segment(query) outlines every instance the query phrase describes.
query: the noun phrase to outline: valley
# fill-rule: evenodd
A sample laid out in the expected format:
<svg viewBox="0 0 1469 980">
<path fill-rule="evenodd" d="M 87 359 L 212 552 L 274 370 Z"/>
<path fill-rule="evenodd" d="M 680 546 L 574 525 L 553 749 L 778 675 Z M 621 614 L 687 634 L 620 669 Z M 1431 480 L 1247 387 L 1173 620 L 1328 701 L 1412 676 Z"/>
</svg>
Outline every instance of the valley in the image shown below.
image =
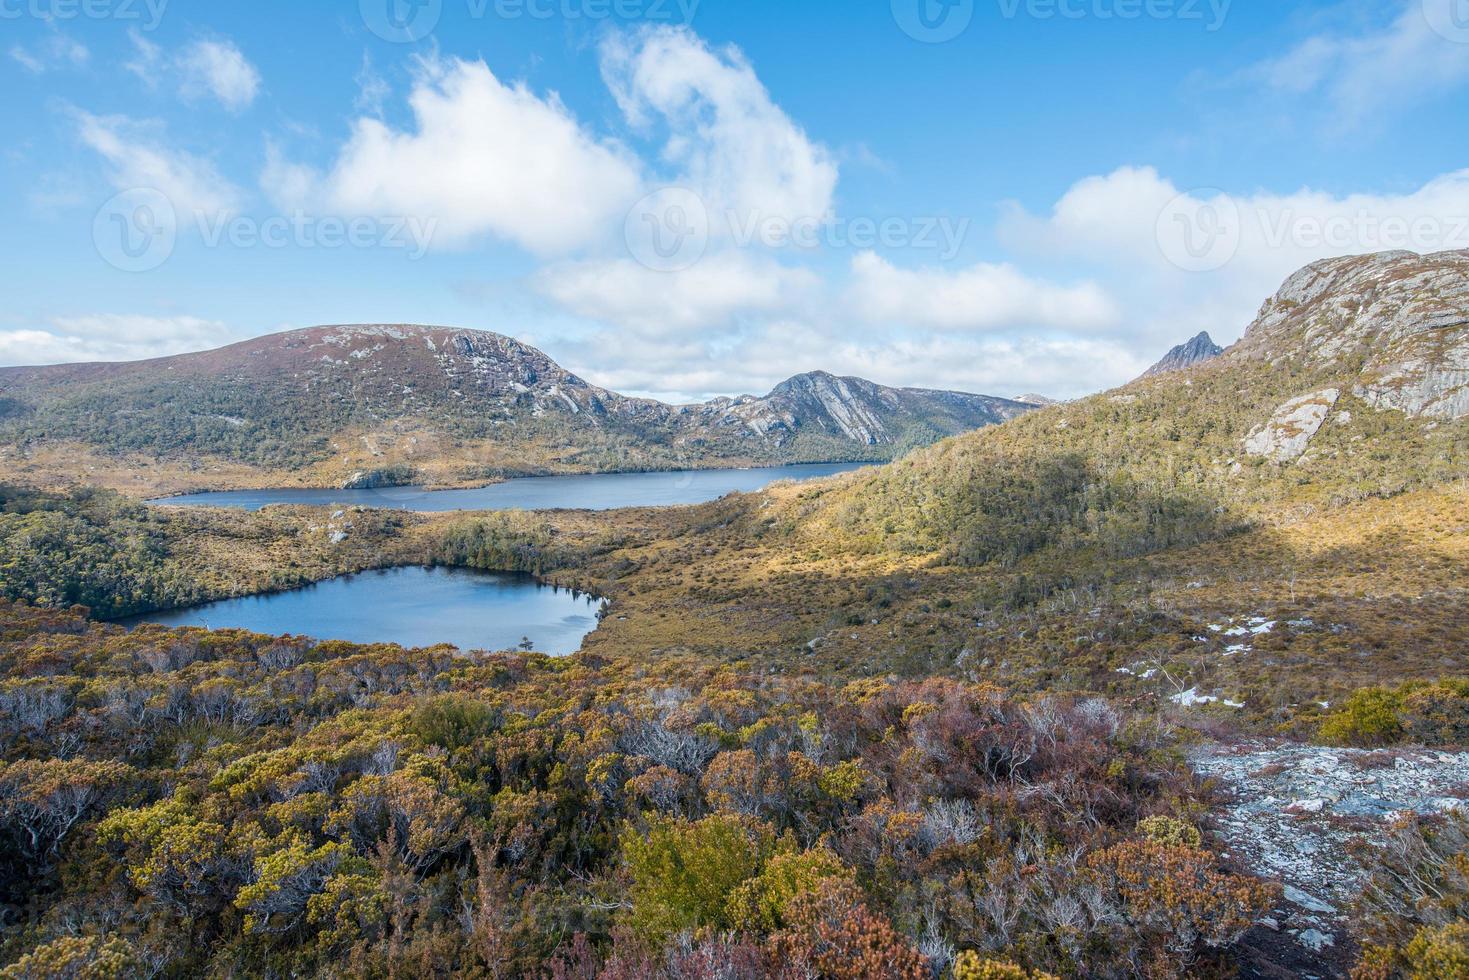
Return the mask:
<svg viewBox="0 0 1469 980">
<path fill-rule="evenodd" d="M 824 950 L 880 949 L 887 976 L 995 968 L 994 976 L 1137 976 L 1280 975 L 1346 976 L 1363 962 L 1404 963 L 1425 943 L 1451 943 L 1467 890 L 1455 862 L 1469 713 L 1463 638 L 1469 634 L 1469 431 L 1460 364 L 1469 345 L 1469 253 L 1393 254 L 1321 262 L 1290 278 L 1237 345 L 1221 354 L 909 452 L 892 463 L 670 507 L 438 511 L 280 504 L 252 510 L 151 505 L 109 489 L 0 490 L 0 649 L 9 751 L 0 799 L 43 800 L 47 777 L 89 787 L 82 819 L 97 830 L 12 854 L 12 882 L 119 857 L 112 876 L 8 896 L 63 916 L 62 895 L 91 907 L 121 901 L 226 943 L 209 961 L 324 969 L 327 958 L 351 954 L 366 971 L 402 968 L 440 941 L 467 965 L 498 949 L 522 972 L 565 976 L 591 961 L 643 975 L 649 948 L 702 928 L 758 977 L 776 969 L 763 935 L 841 977 Z M 578 651 L 359 642 L 190 627 L 125 629 L 103 622 L 296 589 L 384 569 L 521 573 L 606 603 Z M 809 881 L 764 921 L 731 898 L 743 888 L 784 888 L 786 869 Z M 1419 905 L 1387 869 L 1409 858 L 1446 904 Z M 176 963 L 205 959 L 137 922 L 139 943 Z M 458 888 L 473 887 L 475 920 L 433 933 Z M 806 948 L 810 915 L 870 931 Z M 388 918 L 350 911 L 365 900 L 413 925 L 406 947 L 385 945 Z M 572 921 L 585 946 L 538 931 L 547 919 Z M 210 870 L 193 868 L 173 843 L 189 840 Z M 1051 899 L 1078 893 L 1094 904 L 1068 912 Z"/>
</svg>

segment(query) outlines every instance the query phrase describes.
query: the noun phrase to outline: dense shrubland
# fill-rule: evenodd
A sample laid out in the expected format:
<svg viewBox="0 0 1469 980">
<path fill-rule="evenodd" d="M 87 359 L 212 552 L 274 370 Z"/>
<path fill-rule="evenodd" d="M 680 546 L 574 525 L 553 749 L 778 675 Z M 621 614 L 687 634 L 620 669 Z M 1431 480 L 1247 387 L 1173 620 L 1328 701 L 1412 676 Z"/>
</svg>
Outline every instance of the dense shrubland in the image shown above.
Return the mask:
<svg viewBox="0 0 1469 980">
<path fill-rule="evenodd" d="M 1222 967 L 1229 944 L 1269 903 L 1267 887 L 1225 871 L 1193 830 L 1205 807 L 1185 769 L 1176 734 L 1153 718 L 1077 697 L 1016 700 L 991 687 L 947 680 L 827 682 L 678 658 L 651 665 L 589 656 L 460 658 L 448 651 L 281 640 L 228 631 L 119 630 L 89 624 L 75 613 L 0 605 L 0 814 L 10 976 L 33 976 L 59 969 L 181 974 L 634 977 L 924 977 L 953 968 L 957 975 L 1197 976 Z"/>
<path fill-rule="evenodd" d="M 79 487 L 68 492 L 39 492 L 0 484 L 0 598 L 19 599 L 54 607 L 85 605 L 99 618 L 115 618 L 234 596 L 296 587 L 341 574 L 417 560 L 421 553 L 408 535 L 414 518 L 393 512 L 355 510 L 332 519 L 327 512 L 278 507 L 258 514 L 225 511 L 152 508 L 110 491 Z M 335 529 L 346 531 L 346 540 L 332 540 Z"/>
</svg>

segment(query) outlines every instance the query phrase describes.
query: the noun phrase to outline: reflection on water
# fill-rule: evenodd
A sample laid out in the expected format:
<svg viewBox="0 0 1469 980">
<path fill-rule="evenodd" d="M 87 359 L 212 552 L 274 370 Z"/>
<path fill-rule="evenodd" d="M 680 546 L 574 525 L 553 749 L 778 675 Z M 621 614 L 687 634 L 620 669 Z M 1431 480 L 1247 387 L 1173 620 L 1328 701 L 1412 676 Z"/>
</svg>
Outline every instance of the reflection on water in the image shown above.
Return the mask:
<svg viewBox="0 0 1469 980">
<path fill-rule="evenodd" d="M 452 569 L 411 567 L 357 574 L 282 593 L 222 601 L 190 609 L 148 615 L 121 621 L 130 627 L 145 622 L 218 629 L 237 628 L 273 635 L 292 634 L 362 643 L 391 642 L 414 648 L 449 642 L 463 650 L 503 651 L 518 648 L 526 638 L 536 651 L 557 655 L 573 654 L 597 624 L 598 597 L 545 585 L 528 576 Z"/>
</svg>

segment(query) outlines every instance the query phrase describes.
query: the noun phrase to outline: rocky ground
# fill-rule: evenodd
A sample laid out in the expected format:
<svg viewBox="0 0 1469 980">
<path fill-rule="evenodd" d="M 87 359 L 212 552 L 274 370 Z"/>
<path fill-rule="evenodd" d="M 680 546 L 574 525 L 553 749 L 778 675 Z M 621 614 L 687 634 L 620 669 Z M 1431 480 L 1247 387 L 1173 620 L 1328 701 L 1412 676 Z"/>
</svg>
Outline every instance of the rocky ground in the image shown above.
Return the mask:
<svg viewBox="0 0 1469 980">
<path fill-rule="evenodd" d="M 1196 754 L 1192 763 L 1199 776 L 1216 780 L 1226 801 L 1218 811 L 1213 830 L 1226 857 L 1238 868 L 1285 885 L 1280 906 L 1245 938 L 1247 958 L 1273 964 L 1244 974 L 1262 977 L 1343 977 L 1355 957 L 1348 931 L 1352 902 L 1362 883 L 1362 871 L 1349 852 L 1353 841 L 1370 838 L 1399 813 L 1432 814 L 1463 805 L 1469 796 L 1469 754 L 1413 749 L 1368 751 L 1258 742 L 1210 749 Z"/>
</svg>

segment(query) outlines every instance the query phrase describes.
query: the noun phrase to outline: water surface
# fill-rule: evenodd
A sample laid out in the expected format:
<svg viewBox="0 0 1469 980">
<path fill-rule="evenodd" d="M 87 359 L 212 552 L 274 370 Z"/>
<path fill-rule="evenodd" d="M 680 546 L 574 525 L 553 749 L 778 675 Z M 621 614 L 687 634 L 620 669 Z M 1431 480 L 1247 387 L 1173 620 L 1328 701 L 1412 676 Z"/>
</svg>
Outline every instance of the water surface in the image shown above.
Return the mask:
<svg viewBox="0 0 1469 980">
<path fill-rule="evenodd" d="M 557 655 L 573 654 L 597 624 L 598 598 L 548 586 L 526 575 L 437 568 L 408 567 L 346 576 L 288 592 L 227 600 L 193 608 L 130 618 L 119 622 L 132 627 L 145 622 L 216 629 L 239 628 L 271 635 L 292 634 L 362 643 L 394 642 L 410 648 L 450 643 L 464 650 L 502 651 L 517 648 L 526 637 L 539 652 Z"/>
<path fill-rule="evenodd" d="M 426 512 L 521 509 L 534 510 L 567 509 L 603 510 L 633 507 L 685 505 L 709 502 L 733 492 L 754 492 L 782 480 L 808 480 L 855 470 L 871 464 L 857 463 L 832 463 L 746 469 L 728 469 L 648 473 L 623 473 L 516 479 L 478 489 L 427 491 L 419 486 L 360 490 L 320 489 L 282 489 L 201 493 L 156 499 L 152 504 L 229 507 L 255 511 L 273 504 L 360 506 Z"/>
</svg>

